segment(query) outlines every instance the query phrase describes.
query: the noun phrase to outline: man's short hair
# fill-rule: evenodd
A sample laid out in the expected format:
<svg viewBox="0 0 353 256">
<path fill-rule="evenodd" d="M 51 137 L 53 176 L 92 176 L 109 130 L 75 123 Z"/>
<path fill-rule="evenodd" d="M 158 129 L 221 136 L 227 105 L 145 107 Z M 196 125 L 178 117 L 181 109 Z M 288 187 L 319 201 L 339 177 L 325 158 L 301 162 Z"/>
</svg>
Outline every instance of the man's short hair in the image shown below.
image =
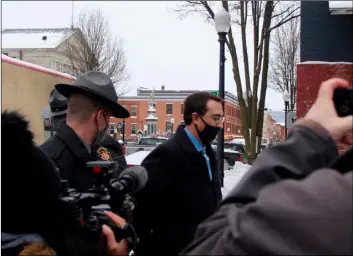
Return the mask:
<svg viewBox="0 0 353 256">
<path fill-rule="evenodd" d="M 190 95 L 185 99 L 184 104 L 184 121 L 186 125 L 188 125 L 192 123 L 192 115 L 193 113 L 197 113 L 198 115 L 203 116 L 207 111 L 207 105 L 208 101 L 213 100 L 220 103 L 223 103 L 223 100 L 219 97 L 214 95 L 207 92 L 197 92 Z"/>
<path fill-rule="evenodd" d="M 109 109 L 108 109 L 100 102 L 94 99 L 83 94 L 79 94 L 75 93 L 70 96 L 68 100 L 67 119 L 68 120 L 74 120 L 83 123 L 88 121 L 94 112 L 102 108 L 105 112 L 109 112 Z"/>
</svg>

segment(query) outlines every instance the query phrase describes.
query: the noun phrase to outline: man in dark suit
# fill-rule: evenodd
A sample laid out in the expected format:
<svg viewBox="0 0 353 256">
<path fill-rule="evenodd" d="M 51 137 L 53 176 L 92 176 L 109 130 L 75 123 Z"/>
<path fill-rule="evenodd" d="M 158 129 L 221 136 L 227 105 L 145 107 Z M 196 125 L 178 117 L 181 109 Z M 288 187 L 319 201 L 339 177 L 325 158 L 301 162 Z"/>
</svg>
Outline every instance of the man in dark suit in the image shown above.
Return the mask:
<svg viewBox="0 0 353 256">
<path fill-rule="evenodd" d="M 220 176 L 213 151 L 210 144 L 215 138 L 224 122 L 224 113 L 221 98 L 205 92 L 199 92 L 188 96 L 184 103 L 184 119 L 186 126 L 179 126 L 173 137 L 159 146 L 149 154 L 142 164 L 147 169 L 149 180 L 145 188 L 135 195 L 137 206 L 134 212 L 133 222 L 140 239 L 140 246 L 135 255 L 177 255 L 192 239 L 198 225 L 215 211 L 221 198 Z"/>
</svg>

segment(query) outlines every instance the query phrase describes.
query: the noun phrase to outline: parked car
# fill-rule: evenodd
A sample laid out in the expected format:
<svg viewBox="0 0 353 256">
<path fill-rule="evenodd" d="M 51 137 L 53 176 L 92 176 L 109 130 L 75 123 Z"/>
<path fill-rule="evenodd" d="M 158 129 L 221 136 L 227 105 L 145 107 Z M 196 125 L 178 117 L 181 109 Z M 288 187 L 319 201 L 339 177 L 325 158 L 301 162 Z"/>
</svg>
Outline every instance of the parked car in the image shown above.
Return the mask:
<svg viewBox="0 0 353 256">
<path fill-rule="evenodd" d="M 138 150 L 143 150 L 150 151 L 154 149 L 157 146 L 163 143 L 168 140 L 168 138 L 163 136 L 144 136 L 146 137 L 142 137 L 135 143 L 126 145 L 126 154 L 129 154 Z"/>
<path fill-rule="evenodd" d="M 229 152 L 238 152 L 238 154 L 241 155 L 236 157 L 232 156 L 231 159 L 232 159 L 236 158 L 237 160 L 235 161 L 241 161 L 239 162 L 247 163 L 245 148 L 243 144 L 241 143 L 235 143 L 233 139 L 233 141 L 225 142 L 224 145 L 224 154 L 226 158 L 226 150 L 228 153 L 227 155 L 232 154 Z M 217 141 L 212 142 L 212 146 L 216 153 L 217 149 Z M 229 164 L 232 166 L 235 164 Z M 236 153 L 232 153 L 233 155 Z"/>
<path fill-rule="evenodd" d="M 141 139 L 134 145 L 149 145 L 156 146 L 163 143 L 164 142 L 169 139 L 167 137 L 157 136 L 148 136 L 146 137 L 141 137 Z"/>
<path fill-rule="evenodd" d="M 144 159 L 152 150 L 150 149 L 144 148 L 146 149 L 141 148 L 137 148 L 136 150 L 130 153 L 129 153 L 125 156 L 127 163 L 128 167 L 132 166 L 141 165 L 141 164 Z M 238 161 L 242 162 L 242 158 L 241 153 L 232 150 L 226 149 L 224 151 L 224 161 L 226 162 L 225 167 L 225 168 L 229 169 L 226 167 L 227 164 L 230 169 L 234 166 L 236 161 Z M 214 148 L 214 151 L 216 151 L 216 148 Z"/>
</svg>

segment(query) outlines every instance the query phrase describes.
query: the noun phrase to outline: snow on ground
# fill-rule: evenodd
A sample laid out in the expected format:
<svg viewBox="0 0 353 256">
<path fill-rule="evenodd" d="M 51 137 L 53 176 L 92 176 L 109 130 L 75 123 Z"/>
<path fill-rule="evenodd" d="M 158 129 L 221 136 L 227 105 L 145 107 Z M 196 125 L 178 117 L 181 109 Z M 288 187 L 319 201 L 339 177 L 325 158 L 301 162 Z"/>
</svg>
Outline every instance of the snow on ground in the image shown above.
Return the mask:
<svg viewBox="0 0 353 256">
<path fill-rule="evenodd" d="M 224 187 L 222 188 L 222 192 L 223 198 L 234 188 L 243 176 L 251 166 L 237 161 L 234 166 L 233 170 L 225 170 L 224 173 Z"/>
</svg>

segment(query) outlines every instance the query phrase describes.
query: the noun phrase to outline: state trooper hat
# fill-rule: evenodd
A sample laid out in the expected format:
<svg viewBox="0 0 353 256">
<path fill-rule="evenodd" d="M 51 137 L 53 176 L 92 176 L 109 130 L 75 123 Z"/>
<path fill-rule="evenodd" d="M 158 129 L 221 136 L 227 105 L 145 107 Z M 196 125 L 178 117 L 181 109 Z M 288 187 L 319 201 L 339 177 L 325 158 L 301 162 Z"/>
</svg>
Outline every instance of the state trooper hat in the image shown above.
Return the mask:
<svg viewBox="0 0 353 256">
<path fill-rule="evenodd" d="M 53 117 L 54 117 L 66 114 L 67 113 L 67 109 L 68 99 L 57 91 L 56 89 L 53 89 L 51 93 L 50 92 L 49 102 L 50 116 Z"/>
<path fill-rule="evenodd" d="M 74 85 L 66 84 L 57 84 L 55 87 L 58 91 L 60 93 L 68 99 L 72 93 L 84 94 L 100 102 L 112 111 L 112 116 L 118 118 L 127 118 L 131 115 L 125 108 L 118 103 L 118 97 L 113 84 L 109 76 L 101 72 L 95 71 L 90 71 L 85 73 L 80 76 L 75 80 Z"/>
</svg>

